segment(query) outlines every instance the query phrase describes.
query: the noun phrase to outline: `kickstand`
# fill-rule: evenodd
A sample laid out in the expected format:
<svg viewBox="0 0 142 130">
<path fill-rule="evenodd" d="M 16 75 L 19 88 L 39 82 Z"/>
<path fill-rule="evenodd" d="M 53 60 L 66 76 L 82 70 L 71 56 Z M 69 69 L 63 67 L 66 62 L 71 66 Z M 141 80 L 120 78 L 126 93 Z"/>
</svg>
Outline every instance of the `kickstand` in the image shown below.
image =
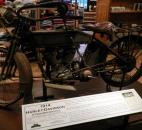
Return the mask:
<svg viewBox="0 0 142 130">
<path fill-rule="evenodd" d="M 106 91 L 108 92 L 112 92 L 111 87 L 108 83 L 106 86 Z"/>
<path fill-rule="evenodd" d="M 43 91 L 43 95 L 38 97 L 34 97 L 36 98 L 34 99 L 41 100 L 47 101 L 55 98 L 54 95 L 48 95 L 47 92 L 47 86 L 45 86 L 45 84 L 43 80 L 42 79 L 43 84 L 43 88 L 42 86 Z"/>
<path fill-rule="evenodd" d="M 112 92 L 113 91 L 111 87 L 111 85 L 107 84 L 106 87 L 106 91 L 108 92 Z M 117 88 L 119 89 L 117 90 L 122 90 L 122 86 L 121 86 Z"/>
</svg>

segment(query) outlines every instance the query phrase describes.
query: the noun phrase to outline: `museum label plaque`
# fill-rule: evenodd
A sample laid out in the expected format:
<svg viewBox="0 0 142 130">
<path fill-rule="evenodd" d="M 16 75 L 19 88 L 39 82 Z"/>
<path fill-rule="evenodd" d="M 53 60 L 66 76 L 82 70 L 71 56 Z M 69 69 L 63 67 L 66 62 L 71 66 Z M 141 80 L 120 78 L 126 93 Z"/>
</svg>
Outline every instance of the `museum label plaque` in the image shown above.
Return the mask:
<svg viewBox="0 0 142 130">
<path fill-rule="evenodd" d="M 38 103 L 29 104 L 25 105 L 22 105 L 22 116 L 23 130 L 46 130 L 58 128 L 68 126 L 75 125 L 83 123 L 91 122 L 119 116 L 128 115 L 137 113 L 142 112 L 142 99 L 134 89 L 131 89 L 127 90 L 97 94 L 91 95 L 72 98 L 57 100 Z"/>
</svg>

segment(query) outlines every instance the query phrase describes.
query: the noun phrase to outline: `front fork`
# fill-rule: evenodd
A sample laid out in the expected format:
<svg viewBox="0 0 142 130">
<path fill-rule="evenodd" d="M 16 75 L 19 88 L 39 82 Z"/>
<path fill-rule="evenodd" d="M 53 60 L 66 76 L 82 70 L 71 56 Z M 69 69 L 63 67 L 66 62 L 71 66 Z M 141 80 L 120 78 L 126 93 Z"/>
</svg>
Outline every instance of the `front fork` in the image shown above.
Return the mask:
<svg viewBox="0 0 142 130">
<path fill-rule="evenodd" d="M 11 44 L 7 51 L 9 52 L 5 52 L 8 54 L 6 54 L 6 58 L 3 67 L 2 65 L 1 76 L 2 81 L 3 80 L 7 78 L 7 77 L 11 75 L 12 71 L 13 73 L 13 75 L 16 70 L 16 66 L 13 65 L 15 65 L 14 61 L 14 57 L 16 50 L 17 45 L 16 47 L 16 41 L 12 41 L 14 42 L 12 43 Z"/>
</svg>

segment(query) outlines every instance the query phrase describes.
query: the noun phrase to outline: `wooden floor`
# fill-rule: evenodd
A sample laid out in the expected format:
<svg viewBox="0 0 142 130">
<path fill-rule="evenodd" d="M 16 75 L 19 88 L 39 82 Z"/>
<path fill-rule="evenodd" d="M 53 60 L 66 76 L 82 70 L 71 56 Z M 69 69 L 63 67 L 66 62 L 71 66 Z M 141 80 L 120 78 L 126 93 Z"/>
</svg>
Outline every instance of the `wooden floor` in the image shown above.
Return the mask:
<svg viewBox="0 0 142 130">
<path fill-rule="evenodd" d="M 91 80 L 88 82 L 81 82 L 77 81 L 72 87 L 66 86 L 65 86 L 62 88 L 59 87 L 57 90 L 57 88 L 53 88 L 52 86 L 47 89 L 47 95 L 52 97 L 47 99 L 50 99 L 48 100 L 55 98 L 53 99 L 58 99 L 69 98 L 74 97 L 87 95 L 101 93 L 106 92 L 106 85 L 102 80 L 101 78 L 97 78 L 93 80 Z M 22 119 L 21 108 L 21 104 L 22 100 L 11 106 L 7 109 L 4 109 L 0 108 L 0 130 L 22 130 Z M 34 97 L 38 97 L 43 95 L 41 77 L 40 79 L 41 75 L 38 68 L 34 63 L 32 67 L 34 74 L 34 78 L 33 91 L 33 95 Z M 142 78 L 139 78 L 141 79 L 137 82 L 129 86 L 124 88 L 125 89 L 131 88 L 135 88 L 136 90 L 142 98 Z M 141 130 L 142 128 L 142 123 L 141 125 L 131 126 L 133 127 L 128 127 L 128 130 Z M 141 114 L 137 114 L 139 115 L 131 116 L 130 120 L 136 120 L 140 118 L 142 118 L 142 116 Z M 113 90 L 117 90 L 116 88 L 112 87 Z M 88 128 L 85 125 L 85 130 Z M 94 130 L 94 127 L 90 127 Z M 75 128 L 72 130 L 76 130 L 76 128 Z M 99 127 L 98 130 L 101 130 Z M 38 101 L 40 100 L 36 100 L 34 101 Z M 90 130 L 90 128 L 88 129 Z M 95 129 L 96 130 L 96 127 Z"/>
<path fill-rule="evenodd" d="M 97 78 L 88 82 L 76 82 L 75 87 L 75 91 L 74 89 L 72 90 L 62 89 L 48 88 L 47 91 L 48 95 L 53 95 L 55 99 L 69 98 L 72 97 L 87 95 L 92 94 L 101 93 L 106 92 L 106 84 L 99 78 Z M 22 121 L 21 116 L 22 118 L 20 106 L 21 105 L 19 101 L 18 103 L 13 105 L 14 106 L 9 107 L 9 109 L 0 109 L 0 130 L 22 130 Z M 35 97 L 43 95 L 42 94 L 42 89 L 40 80 L 37 80 L 37 78 L 34 82 L 33 94 Z M 138 82 L 137 82 L 123 89 L 133 88 L 137 89 L 136 90 L 142 98 L 142 84 Z M 142 128 L 142 123 L 141 125 L 133 127 L 126 128 L 129 130 L 141 130 Z M 141 114 L 139 114 L 134 117 L 135 116 L 131 116 L 130 120 L 135 120 L 141 118 L 142 116 Z M 73 130 L 75 130 L 74 128 Z M 139 128 L 136 128 L 137 127 Z"/>
</svg>

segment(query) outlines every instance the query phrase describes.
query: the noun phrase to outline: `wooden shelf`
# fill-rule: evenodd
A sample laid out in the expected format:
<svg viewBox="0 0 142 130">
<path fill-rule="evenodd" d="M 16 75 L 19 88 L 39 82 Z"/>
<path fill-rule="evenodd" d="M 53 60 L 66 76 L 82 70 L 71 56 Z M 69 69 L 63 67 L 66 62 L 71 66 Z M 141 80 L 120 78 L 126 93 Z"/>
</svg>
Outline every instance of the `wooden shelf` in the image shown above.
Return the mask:
<svg viewBox="0 0 142 130">
<path fill-rule="evenodd" d="M 121 23 L 121 24 L 125 23 L 124 24 L 132 25 L 130 24 L 142 24 L 142 0 L 106 0 L 108 1 L 104 0 L 97 0 L 97 11 L 96 9 L 97 17 L 97 21 L 100 22 L 106 21 L 110 21 L 117 24 Z"/>
<path fill-rule="evenodd" d="M 117 24 L 121 23 L 122 24 L 126 24 L 131 26 L 131 24 L 142 24 L 142 0 L 124 0 L 126 1 L 122 0 L 111 0 L 110 8 L 109 19 L 111 21 Z M 113 10 L 114 8 L 114 12 Z M 117 10 L 118 8 L 118 12 Z M 122 12 L 121 10 L 122 8 Z"/>
<path fill-rule="evenodd" d="M 89 12 L 84 12 L 83 15 L 83 23 L 95 23 L 96 21 L 96 12 L 94 11 L 95 12 L 91 11 L 87 11 Z"/>
<path fill-rule="evenodd" d="M 133 10 L 129 11 L 131 10 L 127 11 L 112 11 L 109 13 L 114 14 L 125 14 L 129 13 L 133 14 L 134 12 L 134 14 L 137 13 L 142 13 L 142 11 L 137 11 Z"/>
</svg>

